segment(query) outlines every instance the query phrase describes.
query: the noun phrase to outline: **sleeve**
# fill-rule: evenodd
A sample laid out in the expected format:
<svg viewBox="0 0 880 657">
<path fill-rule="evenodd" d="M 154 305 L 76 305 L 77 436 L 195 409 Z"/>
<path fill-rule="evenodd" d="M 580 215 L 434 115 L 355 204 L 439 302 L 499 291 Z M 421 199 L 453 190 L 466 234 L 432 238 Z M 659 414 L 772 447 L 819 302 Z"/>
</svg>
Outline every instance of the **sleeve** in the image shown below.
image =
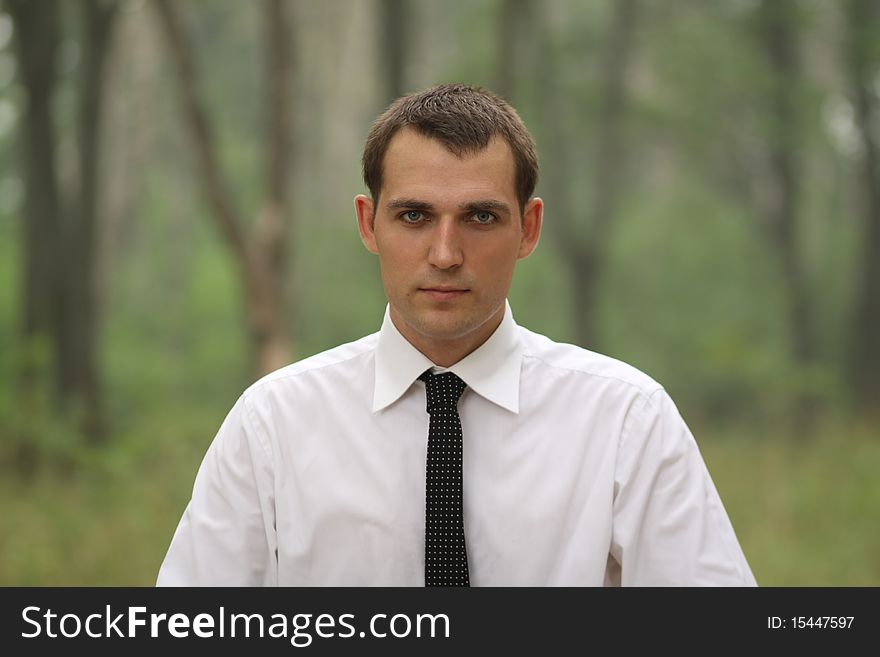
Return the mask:
<svg viewBox="0 0 880 657">
<path fill-rule="evenodd" d="M 755 586 L 756 582 L 736 537 L 733 528 L 691 433 L 666 392 L 660 389 L 649 395 L 642 395 L 630 410 L 621 435 L 615 474 L 611 555 L 617 566 L 615 577 L 622 586 Z"/>
<path fill-rule="evenodd" d="M 265 433 L 259 431 L 246 397 L 242 396 L 227 416 L 204 458 L 196 476 L 191 499 L 182 516 L 159 572 L 156 586 L 264 586 L 277 584 L 274 483 L 271 446 Z"/>
</svg>

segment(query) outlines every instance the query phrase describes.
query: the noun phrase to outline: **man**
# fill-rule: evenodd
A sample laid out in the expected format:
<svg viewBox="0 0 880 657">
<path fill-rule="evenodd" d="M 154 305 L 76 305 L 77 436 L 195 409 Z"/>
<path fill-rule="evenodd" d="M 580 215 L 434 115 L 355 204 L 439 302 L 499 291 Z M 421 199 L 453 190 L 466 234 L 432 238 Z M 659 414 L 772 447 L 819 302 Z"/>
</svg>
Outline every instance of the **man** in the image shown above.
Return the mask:
<svg viewBox="0 0 880 657">
<path fill-rule="evenodd" d="M 538 244 L 544 203 L 532 195 L 538 175 L 533 141 L 513 108 L 490 92 L 461 85 L 444 85 L 398 99 L 372 126 L 363 155 L 364 178 L 371 195 L 354 198 L 359 231 L 366 248 L 378 257 L 388 305 L 380 332 L 278 370 L 249 387 L 230 412 L 201 465 L 190 501 L 159 573 L 159 585 L 444 586 L 473 585 L 752 585 L 756 584 L 692 436 L 662 386 L 628 365 L 571 345 L 559 344 L 516 325 L 506 299 L 516 261 L 529 255 Z"/>
</svg>

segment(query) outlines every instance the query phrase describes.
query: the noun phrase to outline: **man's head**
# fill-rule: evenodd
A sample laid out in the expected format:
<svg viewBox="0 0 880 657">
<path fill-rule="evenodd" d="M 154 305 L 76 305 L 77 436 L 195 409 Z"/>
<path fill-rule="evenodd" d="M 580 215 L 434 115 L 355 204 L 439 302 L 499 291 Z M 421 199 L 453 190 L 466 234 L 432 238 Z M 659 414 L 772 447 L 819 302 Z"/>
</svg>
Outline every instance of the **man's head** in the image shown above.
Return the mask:
<svg viewBox="0 0 880 657">
<path fill-rule="evenodd" d="M 362 160 L 364 181 L 374 201 L 378 201 L 381 194 L 384 170 L 384 156 L 393 137 L 402 129 L 408 127 L 426 137 L 437 140 L 453 153 L 460 156 L 485 149 L 491 138 L 497 136 L 507 143 L 512 153 L 516 169 L 515 188 L 521 211 L 533 194 L 538 178 L 538 163 L 534 141 L 514 108 L 497 95 L 485 89 L 458 84 L 445 84 L 401 97 L 392 103 L 374 122 L 367 137 Z"/>
<path fill-rule="evenodd" d="M 382 278 L 394 324 L 405 338 L 437 364 L 449 366 L 481 345 L 500 324 L 516 261 L 529 255 L 537 244 L 542 220 L 543 202 L 531 196 L 538 172 L 531 138 L 512 108 L 488 91 L 450 84 L 397 100 L 373 125 L 364 153 L 364 173 L 373 198 L 359 195 L 355 199 L 360 235 L 367 249 L 379 256 Z"/>
</svg>

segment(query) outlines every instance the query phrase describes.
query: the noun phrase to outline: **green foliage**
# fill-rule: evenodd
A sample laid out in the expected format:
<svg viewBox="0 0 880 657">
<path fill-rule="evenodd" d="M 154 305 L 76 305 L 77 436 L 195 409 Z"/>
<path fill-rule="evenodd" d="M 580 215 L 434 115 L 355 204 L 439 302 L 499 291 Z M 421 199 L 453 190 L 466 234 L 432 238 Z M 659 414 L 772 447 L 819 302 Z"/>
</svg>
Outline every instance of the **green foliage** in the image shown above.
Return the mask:
<svg viewBox="0 0 880 657">
<path fill-rule="evenodd" d="M 601 310 L 607 351 L 644 369 L 667 386 L 674 396 L 714 417 L 736 417 L 768 398 L 776 400 L 784 391 L 787 369 L 782 320 L 776 311 L 782 301 L 770 255 L 746 217 L 697 185 L 656 191 L 649 204 L 632 200 L 622 210 L 604 283 Z"/>
<path fill-rule="evenodd" d="M 378 330 L 381 324 L 386 303 L 379 276 L 378 259 L 364 248 L 358 236 L 353 209 L 349 219 L 329 218 L 304 223 L 298 235 L 299 243 L 308 245 L 299 252 L 297 267 L 298 276 L 294 280 L 294 292 L 295 302 L 292 306 L 292 317 L 298 338 L 295 345 L 297 357 L 302 358 L 343 343 L 352 341 Z"/>
</svg>

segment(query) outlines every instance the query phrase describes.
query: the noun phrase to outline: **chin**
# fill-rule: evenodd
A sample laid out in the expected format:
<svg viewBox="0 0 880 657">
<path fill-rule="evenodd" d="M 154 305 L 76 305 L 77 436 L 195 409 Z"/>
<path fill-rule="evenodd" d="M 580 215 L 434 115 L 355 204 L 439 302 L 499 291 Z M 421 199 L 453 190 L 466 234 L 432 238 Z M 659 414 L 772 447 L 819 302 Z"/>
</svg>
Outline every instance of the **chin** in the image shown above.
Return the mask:
<svg viewBox="0 0 880 657">
<path fill-rule="evenodd" d="M 420 332 L 427 337 L 436 340 L 453 340 L 462 338 L 478 330 L 486 321 L 476 321 L 472 318 L 457 318 L 449 317 L 447 321 L 426 321 L 420 324 Z"/>
</svg>

